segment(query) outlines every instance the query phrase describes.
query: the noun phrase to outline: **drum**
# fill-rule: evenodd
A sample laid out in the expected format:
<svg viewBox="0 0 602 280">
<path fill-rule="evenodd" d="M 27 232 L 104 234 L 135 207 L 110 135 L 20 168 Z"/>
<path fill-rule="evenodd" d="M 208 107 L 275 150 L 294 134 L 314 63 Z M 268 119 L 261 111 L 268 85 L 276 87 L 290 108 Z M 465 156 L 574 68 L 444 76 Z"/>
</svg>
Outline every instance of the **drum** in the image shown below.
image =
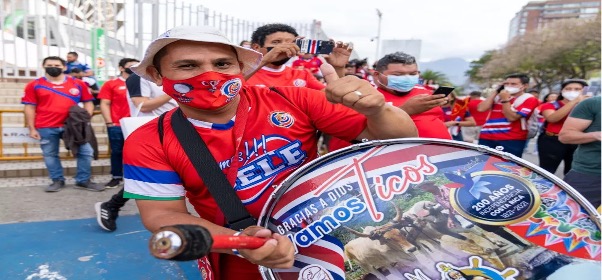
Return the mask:
<svg viewBox="0 0 602 280">
<path fill-rule="evenodd" d="M 575 190 L 553 175 L 526 161 L 496 150 L 467 143 L 432 139 L 401 139 L 397 140 L 367 142 L 325 155 L 300 168 L 279 186 L 264 208 L 260 224 L 291 239 L 297 252 L 293 269 L 260 269 L 264 279 L 308 280 L 329 279 L 420 279 L 600 279 L 600 218 L 595 209 Z"/>
</svg>

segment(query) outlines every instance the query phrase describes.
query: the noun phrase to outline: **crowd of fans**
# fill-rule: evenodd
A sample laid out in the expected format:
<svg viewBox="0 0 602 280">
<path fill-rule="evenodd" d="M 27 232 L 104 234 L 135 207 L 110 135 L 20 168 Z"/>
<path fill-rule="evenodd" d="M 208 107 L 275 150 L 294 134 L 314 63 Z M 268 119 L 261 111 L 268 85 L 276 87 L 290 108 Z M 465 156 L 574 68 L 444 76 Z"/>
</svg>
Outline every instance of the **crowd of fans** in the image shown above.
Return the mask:
<svg viewBox="0 0 602 280">
<path fill-rule="evenodd" d="M 233 99 L 222 99 L 214 94 L 225 78 L 237 83 L 227 89 L 237 92 L 245 85 L 244 90 L 262 96 L 274 95 L 284 98 L 278 104 L 258 103 L 257 108 L 273 106 L 302 106 L 300 111 L 309 112 L 307 123 L 317 124 L 313 131 L 307 131 L 312 137 L 317 130 L 323 130 L 323 141 L 319 148 L 321 152 L 334 151 L 364 139 L 415 137 L 461 141 L 487 146 L 521 157 L 528 146 L 528 139 L 535 138 L 540 167 L 553 174 L 564 161 L 564 179 L 596 206 L 600 205 L 600 97 L 591 97 L 586 94 L 587 81 L 576 79 L 560 80 L 561 92 L 548 94 L 540 99 L 539 92 L 531 90 L 531 79 L 525 74 L 510 74 L 492 88 L 467 93 L 436 94 L 440 81 L 424 81 L 420 75 L 422 69 L 414 57 L 401 51 L 384 55 L 370 67 L 367 59 L 348 60 L 353 46 L 338 41 L 332 54 L 325 56 L 300 53 L 295 41 L 298 35 L 294 28 L 281 24 L 268 24 L 257 29 L 250 40 L 233 46 L 225 41 L 211 42 L 202 31 L 179 29 L 172 31 L 169 38 L 192 38 L 161 45 L 141 61 L 127 57 L 119 61 L 119 75 L 99 87 L 89 66 L 78 61 L 78 54 L 70 51 L 66 61 L 59 57 L 48 57 L 42 62 L 47 74 L 27 85 L 23 99 L 27 122 L 32 137 L 39 139 L 52 184 L 45 189 L 49 192 L 57 192 L 65 186 L 58 151 L 59 140 L 66 131 L 63 123 L 71 117 L 71 107 L 81 102 L 88 113 L 92 114 L 92 102 L 96 100 L 106 124 L 111 148 L 111 181 L 102 186 L 91 182 L 90 165 L 93 155 L 88 143 L 82 143 L 78 155 L 77 187 L 97 191 L 120 186 L 126 178 L 126 190 L 122 190 L 109 201 L 96 204 L 99 224 L 105 230 L 114 231 L 119 210 L 130 197 L 143 200 L 139 206 L 145 224 L 162 209 L 167 213 L 182 206 L 174 204 L 164 209 L 167 191 L 157 195 L 158 186 L 174 188 L 173 199 L 180 199 L 188 186 L 182 184 L 179 163 L 163 159 L 162 152 L 155 154 L 156 145 L 147 147 L 146 153 L 126 155 L 144 148 L 147 136 L 136 136 L 142 146 L 124 150 L 125 140 L 120 127 L 120 119 L 146 114 L 154 117 L 169 111 L 168 118 L 179 107 L 205 138 L 202 129 L 212 129 L 214 135 L 236 128 L 234 117 L 216 118 L 206 112 L 219 112 Z M 174 62 L 167 67 L 161 61 L 174 59 L 174 54 L 194 55 L 193 48 L 210 57 L 218 52 L 221 56 L 210 62 L 190 60 Z M 374 130 L 363 131 L 359 123 L 374 125 L 375 115 L 392 116 L 396 113 L 397 122 L 379 123 L 379 131 L 387 136 L 373 135 Z M 160 165 L 157 171 L 137 166 L 140 157 Z M 195 69 L 204 69 L 189 80 L 172 78 Z M 190 201 L 196 206 L 204 205 L 204 193 L 196 193 L 197 197 Z M 227 145 L 234 138 L 229 136 L 212 145 Z M 239 65 L 228 60 L 233 51 L 238 55 Z M 264 260 L 256 259 L 255 263 L 275 264 L 274 259 Z M 200 84 L 212 88 L 201 89 L 183 82 Z M 240 250 L 247 257 L 252 257 L 254 250 Z M 224 155 L 224 166 L 230 167 L 230 156 Z M 128 176 L 139 180 L 127 185 Z M 207 94 L 198 101 L 197 91 Z M 148 176 L 139 174 L 140 169 L 148 171 Z M 247 231 L 249 235 L 258 234 L 262 231 Z M 334 119 L 330 120 L 322 113 L 329 113 Z M 317 150 L 315 146 L 306 148 L 309 152 Z M 160 44 L 164 38 L 160 38 L 152 44 Z M 172 176 L 168 184 L 164 176 Z M 279 115 L 283 119 L 291 116 Z M 283 174 L 274 184 L 279 183 Z"/>
</svg>

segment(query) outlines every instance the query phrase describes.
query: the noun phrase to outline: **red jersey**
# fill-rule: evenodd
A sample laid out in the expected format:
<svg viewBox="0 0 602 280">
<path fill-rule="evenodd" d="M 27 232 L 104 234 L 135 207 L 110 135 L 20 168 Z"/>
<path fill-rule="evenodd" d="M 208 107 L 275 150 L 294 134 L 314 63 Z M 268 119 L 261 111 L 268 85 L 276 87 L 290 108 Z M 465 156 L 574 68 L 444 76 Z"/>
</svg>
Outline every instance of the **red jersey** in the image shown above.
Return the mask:
<svg viewBox="0 0 602 280">
<path fill-rule="evenodd" d="M 302 70 L 306 70 L 313 74 L 315 74 L 319 73 L 320 69 L 319 69 L 323 62 L 317 57 L 313 57 L 312 59 L 308 60 L 304 60 L 303 58 L 299 57 L 299 59 L 295 60 L 292 65 L 292 68 Z"/>
<path fill-rule="evenodd" d="M 273 69 L 264 67 L 259 70 L 245 83 L 248 85 L 271 87 L 275 86 L 278 87 L 286 86 L 285 87 L 291 86 L 298 87 L 305 87 L 318 90 L 323 90 L 326 86 L 320 82 L 309 72 L 304 70 L 295 69 L 284 66 L 279 69 Z"/>
<path fill-rule="evenodd" d="M 490 110 L 488 110 L 484 112 L 480 112 L 477 110 L 478 104 L 479 104 L 484 101 L 482 100 L 484 99 L 470 99 L 469 103 L 468 104 L 468 111 L 470 114 L 474 119 L 477 126 L 483 126 L 487 120 L 488 116 L 489 116 Z"/>
<path fill-rule="evenodd" d="M 562 128 L 564 123 L 567 119 L 568 115 L 559 121 L 554 123 L 546 122 L 545 126 L 545 130 L 548 132 L 558 134 Z M 552 110 L 552 112 L 554 112 L 566 105 L 561 101 L 555 101 L 553 102 L 545 103 L 540 106 L 541 113 L 548 110 Z"/>
<path fill-rule="evenodd" d="M 64 123 L 68 116 L 69 112 L 69 108 L 81 102 L 89 102 L 94 100 L 86 84 L 82 81 L 69 76 L 65 76 L 65 80 L 59 84 L 55 84 L 42 77 L 30 82 L 26 85 L 24 94 L 21 103 L 36 106 L 36 113 L 34 123 L 35 128 L 54 128 L 63 127 Z"/>
<path fill-rule="evenodd" d="M 496 96 L 491 112 L 487 121 L 483 126 L 479 138 L 487 140 L 527 140 L 528 131 L 525 124 L 525 129 L 523 129 L 521 122 L 526 122 L 540 102 L 534 97 L 530 97 L 517 107 L 513 105 L 517 98 L 513 96 L 510 100 L 513 110 L 521 116 L 521 119 L 511 122 L 504 116 L 502 109 L 503 104 L 499 102 L 499 98 Z"/>
<path fill-rule="evenodd" d="M 418 130 L 418 136 L 424 138 L 435 138 L 451 140 L 451 137 L 444 123 L 444 114 L 441 107 L 435 107 L 422 113 L 410 116 L 414 122 Z M 425 94 L 432 95 L 433 92 L 421 86 L 417 85 L 408 93 L 402 96 L 395 95 L 380 88 L 376 88 L 384 95 L 387 102 L 397 107 L 399 107 L 405 103 L 409 99 L 420 94 Z"/>
<path fill-rule="evenodd" d="M 234 190 L 253 217 L 258 218 L 264 205 L 274 190 L 273 186 L 279 184 L 298 168 L 317 157 L 316 129 L 349 141 L 356 138 L 365 128 L 367 122 L 364 116 L 344 106 L 332 104 L 326 100 L 325 95 L 304 88 L 286 87 L 278 88 L 282 95 L 263 87 L 245 86 L 241 92 L 241 98 L 246 98 L 250 107 L 241 142 L 236 151 L 234 142 L 235 136 L 234 128 L 236 117 L 227 124 L 213 124 L 189 119 L 203 139 L 224 173 L 228 174 L 234 161 L 240 161 Z M 164 139 L 163 146 L 159 143 L 157 119 L 145 124 L 127 138 L 124 149 L 124 159 L 125 197 L 130 198 L 153 200 L 179 200 L 186 196 L 201 217 L 217 224 L 223 225 L 224 221 L 218 217 L 218 207 L 190 162 L 171 128 L 173 110 L 166 115 L 164 122 Z M 221 279 L 260 279 L 257 266 L 235 256 L 222 255 L 219 266 Z"/>
<path fill-rule="evenodd" d="M 127 90 L 126 86 L 125 81 L 122 77 L 118 77 L 118 78 L 105 82 L 100 90 L 98 95 L 98 99 L 103 99 L 111 101 L 110 107 L 111 117 L 112 122 L 117 126 L 121 125 L 119 121 L 122 118 L 130 116 L 130 111 L 129 104 L 127 98 Z"/>
</svg>

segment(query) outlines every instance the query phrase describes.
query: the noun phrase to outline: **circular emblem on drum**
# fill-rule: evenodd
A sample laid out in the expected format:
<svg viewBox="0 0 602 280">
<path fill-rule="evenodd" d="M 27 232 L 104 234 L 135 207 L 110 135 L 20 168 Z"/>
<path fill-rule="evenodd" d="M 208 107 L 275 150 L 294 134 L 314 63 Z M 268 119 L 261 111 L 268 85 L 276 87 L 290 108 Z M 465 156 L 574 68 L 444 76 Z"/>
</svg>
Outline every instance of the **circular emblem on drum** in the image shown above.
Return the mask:
<svg viewBox="0 0 602 280">
<path fill-rule="evenodd" d="M 307 83 L 306 82 L 305 80 L 301 79 L 295 79 L 293 82 L 294 86 L 299 87 L 305 87 Z"/>
<path fill-rule="evenodd" d="M 79 95 L 80 92 L 79 89 L 75 88 L 71 88 L 69 91 L 70 94 L 75 96 Z"/>
<path fill-rule="evenodd" d="M 270 123 L 278 127 L 287 128 L 291 127 L 294 123 L 294 118 L 287 112 L 279 111 L 275 111 L 270 114 L 268 118 Z"/>
<path fill-rule="evenodd" d="M 242 82 L 239 78 L 235 78 L 224 83 L 221 88 L 221 93 L 229 98 L 232 98 L 236 96 L 240 90 L 242 86 Z"/>
<path fill-rule="evenodd" d="M 498 171 L 483 171 L 470 174 L 471 183 L 465 183 L 462 187 L 451 189 L 450 196 L 452 207 L 463 216 L 478 223 L 493 225 L 507 225 L 516 223 L 524 220 L 530 217 L 539 209 L 541 202 L 538 191 L 532 183 L 518 176 Z"/>
<path fill-rule="evenodd" d="M 304 266 L 306 267 L 302 268 L 299 274 L 298 280 L 332 280 L 334 279 L 330 273 L 323 267 L 319 265 L 313 264 L 312 265 Z"/>
</svg>

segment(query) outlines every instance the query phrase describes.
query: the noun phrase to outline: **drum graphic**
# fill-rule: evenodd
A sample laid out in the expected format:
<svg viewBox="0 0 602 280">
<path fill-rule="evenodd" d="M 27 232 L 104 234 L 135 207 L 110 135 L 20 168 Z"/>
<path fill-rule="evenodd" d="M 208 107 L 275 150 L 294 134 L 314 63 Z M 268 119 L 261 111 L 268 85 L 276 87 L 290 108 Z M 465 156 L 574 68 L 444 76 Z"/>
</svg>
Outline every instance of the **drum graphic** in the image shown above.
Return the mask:
<svg viewBox="0 0 602 280">
<path fill-rule="evenodd" d="M 260 224 L 291 239 L 297 249 L 293 269 L 260 269 L 265 279 L 302 280 L 383 279 L 495 279 L 600 279 L 601 263 L 599 216 L 594 208 L 572 188 L 551 174 L 530 163 L 503 152 L 467 143 L 432 139 L 405 139 L 362 143 L 321 157 L 298 170 L 280 185 L 264 208 Z"/>
</svg>

